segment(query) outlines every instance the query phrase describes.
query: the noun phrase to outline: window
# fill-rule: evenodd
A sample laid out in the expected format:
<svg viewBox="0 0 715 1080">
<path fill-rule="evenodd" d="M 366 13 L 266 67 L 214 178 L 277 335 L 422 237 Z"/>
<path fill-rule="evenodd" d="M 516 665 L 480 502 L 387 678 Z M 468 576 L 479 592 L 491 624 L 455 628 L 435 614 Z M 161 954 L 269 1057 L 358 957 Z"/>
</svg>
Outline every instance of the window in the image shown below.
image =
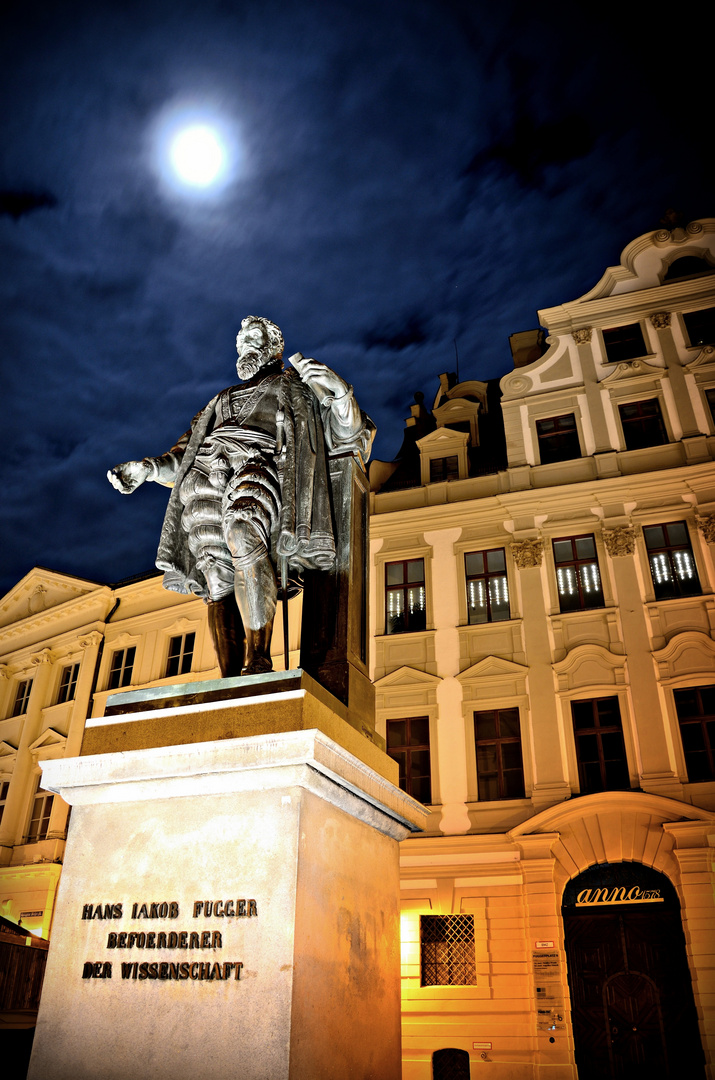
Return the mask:
<svg viewBox="0 0 715 1080">
<path fill-rule="evenodd" d="M 195 645 L 195 632 L 188 633 L 188 634 L 172 637 L 170 644 L 166 672 L 167 677 L 190 673 Z"/>
<path fill-rule="evenodd" d="M 447 457 L 430 459 L 430 483 L 445 481 L 455 480 L 459 479 L 459 463 L 457 455 Z"/>
<path fill-rule="evenodd" d="M 109 677 L 109 682 L 108 689 L 114 689 L 125 686 L 130 685 L 132 676 L 135 659 L 136 647 L 133 646 L 126 649 L 120 650 L 116 650 L 113 654 Z"/>
<path fill-rule="evenodd" d="M 421 955 L 421 986 L 440 985 L 476 985 L 476 974 L 474 933 L 474 916 L 469 914 L 420 916 Z"/>
<path fill-rule="evenodd" d="M 432 1080 L 470 1080 L 470 1061 L 468 1051 L 456 1048 L 444 1048 L 432 1053 Z"/>
<path fill-rule="evenodd" d="M 683 596 L 700 595 L 701 589 L 690 542 L 686 523 L 682 521 L 661 525 L 644 526 L 643 530 L 656 599 L 668 599 Z"/>
<path fill-rule="evenodd" d="M 689 781 L 696 782 L 715 780 L 715 685 L 677 690 L 673 691 Z"/>
<path fill-rule="evenodd" d="M 426 596 L 423 558 L 386 563 L 386 634 L 424 630 L 426 626 Z"/>
<path fill-rule="evenodd" d="M 594 535 L 583 536 L 553 540 L 553 547 L 560 607 L 561 612 L 586 609 L 604 606 L 604 601 L 596 552 Z"/>
<path fill-rule="evenodd" d="M 713 269 L 706 259 L 690 255 L 690 256 L 685 255 L 675 260 L 670 264 L 662 281 L 668 281 L 699 276 L 706 274 L 713 273 Z"/>
<path fill-rule="evenodd" d="M 57 703 L 64 703 L 74 699 L 80 664 L 76 663 L 64 667 L 61 678 L 58 696 Z"/>
<path fill-rule="evenodd" d="M 0 782 L 0 824 L 2 821 L 3 815 L 7 799 L 9 787 L 9 781 Z"/>
<path fill-rule="evenodd" d="M 467 582 L 468 623 L 473 624 L 507 620 L 511 618 L 510 613 L 505 557 L 505 550 L 501 548 L 465 554 L 465 566 Z"/>
<path fill-rule="evenodd" d="M 715 389 L 707 389 L 705 392 L 706 399 L 709 407 L 713 423 L 715 423 Z"/>
<path fill-rule="evenodd" d="M 520 730 L 519 708 L 474 712 L 474 721 L 479 801 L 521 798 L 525 796 Z"/>
<path fill-rule="evenodd" d="M 608 361 L 613 363 L 627 361 L 647 354 L 647 350 L 640 324 L 636 323 L 609 329 L 602 330 L 604 344 Z"/>
<path fill-rule="evenodd" d="M 630 788 L 630 782 L 618 701 L 616 697 L 572 702 L 571 706 L 581 795 L 610 790 L 626 790 Z"/>
<path fill-rule="evenodd" d="M 708 308 L 688 313 L 683 315 L 683 319 L 688 335 L 691 347 L 715 343 L 715 308 Z"/>
<path fill-rule="evenodd" d="M 669 441 L 662 417 L 659 399 L 649 399 L 630 403 L 619 406 L 619 410 L 625 443 L 627 450 L 635 450 L 665 444 Z"/>
<path fill-rule="evenodd" d="M 431 804 L 431 781 L 430 764 L 429 717 L 407 718 L 409 719 L 387 720 L 387 751 L 389 756 L 399 764 L 399 786 L 414 798 L 425 804 Z"/>
<path fill-rule="evenodd" d="M 18 684 L 13 709 L 12 716 L 17 716 L 25 714 L 28 708 L 30 694 L 32 686 L 32 679 L 27 680 L 21 680 Z"/>
<path fill-rule="evenodd" d="M 541 464 L 549 464 L 581 457 L 581 448 L 574 414 L 567 415 L 536 421 L 536 431 L 538 440 L 539 458 Z"/>
<path fill-rule="evenodd" d="M 41 777 L 37 778 L 36 792 L 33 801 L 29 827 L 26 843 L 32 843 L 46 839 L 48 834 L 50 817 L 53 805 L 54 795 L 43 790 L 40 785 Z"/>
</svg>

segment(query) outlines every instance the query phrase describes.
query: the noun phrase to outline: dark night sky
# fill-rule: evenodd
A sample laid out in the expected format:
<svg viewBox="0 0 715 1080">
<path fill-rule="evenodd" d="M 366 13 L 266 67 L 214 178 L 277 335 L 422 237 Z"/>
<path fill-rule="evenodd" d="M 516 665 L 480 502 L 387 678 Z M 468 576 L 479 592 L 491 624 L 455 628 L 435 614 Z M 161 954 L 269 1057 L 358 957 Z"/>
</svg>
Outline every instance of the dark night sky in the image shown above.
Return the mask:
<svg viewBox="0 0 715 1080">
<path fill-rule="evenodd" d="M 537 326 L 536 309 L 575 298 L 593 285 L 631 239 L 652 229 L 671 205 L 690 218 L 712 215 L 712 134 L 696 103 L 711 103 L 712 32 L 685 2 L 659 22 L 652 11 L 635 26 L 623 21 L 639 6 L 444 0 L 116 0 L 12 0 L 3 7 L 0 77 L 3 124 L 0 181 L 0 279 L 2 291 L 2 593 L 36 564 L 110 582 L 151 568 L 167 492 L 151 483 L 124 499 L 104 479 L 107 466 L 166 450 L 215 391 L 235 381 L 234 336 L 245 313 L 266 315 L 282 325 L 288 355 L 298 349 L 328 363 L 354 384 L 358 399 L 378 425 L 376 457 L 394 457 L 414 389 L 432 396 L 438 372 L 454 369 L 453 338 L 458 338 L 461 377 L 490 378 L 510 369 L 508 334 Z M 161 120 L 180 107 L 222 122 L 234 141 L 234 174 L 222 192 L 202 195 L 173 190 L 159 172 Z"/>
</svg>

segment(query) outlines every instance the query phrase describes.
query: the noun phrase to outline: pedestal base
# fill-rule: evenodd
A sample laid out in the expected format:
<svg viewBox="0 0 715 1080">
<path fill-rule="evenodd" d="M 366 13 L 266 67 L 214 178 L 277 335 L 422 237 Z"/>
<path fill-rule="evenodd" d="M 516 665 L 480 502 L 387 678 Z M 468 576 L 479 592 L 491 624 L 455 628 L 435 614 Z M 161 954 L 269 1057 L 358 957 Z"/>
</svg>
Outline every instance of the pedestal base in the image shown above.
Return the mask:
<svg viewBox="0 0 715 1080">
<path fill-rule="evenodd" d="M 220 1080 L 236 1075 L 248 1080 L 396 1080 L 400 1075 L 399 926 L 398 840 L 422 825 L 428 812 L 387 780 L 319 730 L 296 731 L 95 755 L 44 763 L 43 785 L 72 803 L 72 819 L 29 1080 Z"/>
</svg>

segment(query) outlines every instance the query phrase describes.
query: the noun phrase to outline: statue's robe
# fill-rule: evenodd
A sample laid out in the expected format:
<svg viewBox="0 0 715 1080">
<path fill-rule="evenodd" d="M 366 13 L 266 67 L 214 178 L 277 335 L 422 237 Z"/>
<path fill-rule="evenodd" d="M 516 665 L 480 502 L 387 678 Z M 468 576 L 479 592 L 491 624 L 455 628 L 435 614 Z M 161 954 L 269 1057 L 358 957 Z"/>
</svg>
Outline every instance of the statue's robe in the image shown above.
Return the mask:
<svg viewBox="0 0 715 1080">
<path fill-rule="evenodd" d="M 299 582 L 305 569 L 330 569 L 335 559 L 335 536 L 331 503 L 328 458 L 330 454 L 357 453 L 367 460 L 375 426 L 363 413 L 358 431 L 344 429 L 334 417 L 329 403 L 321 405 L 313 391 L 303 383 L 294 368 L 281 374 L 279 392 L 279 409 L 276 416 L 276 459 L 282 453 L 281 503 L 279 525 L 271 546 L 270 557 L 276 567 L 281 559 L 287 560 L 289 595 L 296 590 L 290 584 Z M 190 428 L 169 453 L 179 462 L 162 529 L 156 560 L 157 567 L 164 571 L 163 587 L 182 593 L 194 593 L 204 598 L 208 596 L 207 583 L 188 545 L 188 535 L 182 525 L 181 486 L 207 436 L 213 431 L 217 421 L 217 407 L 223 394 L 231 393 L 229 389 L 214 397 L 194 419 Z"/>
</svg>

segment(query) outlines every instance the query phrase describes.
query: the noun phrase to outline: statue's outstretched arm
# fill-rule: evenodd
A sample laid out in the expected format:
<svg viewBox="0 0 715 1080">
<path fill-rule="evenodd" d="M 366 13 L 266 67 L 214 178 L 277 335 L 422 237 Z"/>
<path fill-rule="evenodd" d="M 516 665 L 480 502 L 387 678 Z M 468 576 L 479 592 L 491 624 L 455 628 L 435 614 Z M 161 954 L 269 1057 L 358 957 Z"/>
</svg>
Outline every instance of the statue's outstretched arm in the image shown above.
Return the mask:
<svg viewBox="0 0 715 1080">
<path fill-rule="evenodd" d="M 166 454 L 156 457 L 147 457 L 140 461 L 129 461 L 116 466 L 107 472 L 107 477 L 114 488 L 124 494 L 130 494 L 145 481 L 153 481 L 166 486 L 172 486 L 191 434 L 190 428 Z"/>
</svg>

